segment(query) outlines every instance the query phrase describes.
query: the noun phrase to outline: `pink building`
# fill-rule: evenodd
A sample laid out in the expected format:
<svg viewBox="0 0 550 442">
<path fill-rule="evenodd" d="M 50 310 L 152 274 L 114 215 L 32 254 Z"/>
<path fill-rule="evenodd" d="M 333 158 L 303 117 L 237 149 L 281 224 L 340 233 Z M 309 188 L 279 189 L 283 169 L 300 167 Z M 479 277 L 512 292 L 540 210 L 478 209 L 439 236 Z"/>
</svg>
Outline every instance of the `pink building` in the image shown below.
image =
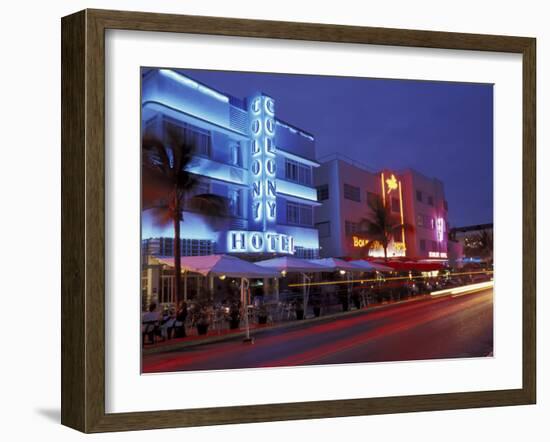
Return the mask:
<svg viewBox="0 0 550 442">
<path fill-rule="evenodd" d="M 384 251 L 380 244 L 364 233 L 364 220 L 373 218 L 368 201 L 382 200 L 385 205 L 398 223 L 404 224 L 407 228 L 399 229 L 395 234 L 388 249 L 388 257 L 406 257 L 422 259 L 447 260 L 448 254 L 448 209 L 444 194 L 444 186 L 440 180 L 427 177 L 411 169 L 400 171 L 374 171 L 367 167 L 338 155 L 334 155 L 325 161 L 314 171 L 314 183 L 317 189 L 318 201 L 323 205 L 315 208 L 315 226 L 319 232 L 320 255 L 324 257 L 383 257 Z"/>
</svg>

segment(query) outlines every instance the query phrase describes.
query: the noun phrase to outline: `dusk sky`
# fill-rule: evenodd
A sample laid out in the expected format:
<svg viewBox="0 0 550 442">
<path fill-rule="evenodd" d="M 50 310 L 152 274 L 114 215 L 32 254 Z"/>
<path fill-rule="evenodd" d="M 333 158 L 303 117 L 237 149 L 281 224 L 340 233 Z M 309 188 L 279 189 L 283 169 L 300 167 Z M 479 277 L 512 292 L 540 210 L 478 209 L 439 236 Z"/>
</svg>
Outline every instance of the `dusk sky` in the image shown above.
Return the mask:
<svg viewBox="0 0 550 442">
<path fill-rule="evenodd" d="M 317 158 L 333 153 L 339 152 L 374 169 L 387 168 L 397 170 L 411 167 L 430 177 L 436 177 L 443 181 L 449 206 L 449 221 L 453 227 L 493 222 L 493 86 L 489 84 L 476 84 L 399 80 L 390 80 L 302 75 L 267 74 L 179 69 L 181 72 L 222 92 L 243 98 L 259 90 L 275 98 L 277 117 L 315 135 Z"/>
</svg>

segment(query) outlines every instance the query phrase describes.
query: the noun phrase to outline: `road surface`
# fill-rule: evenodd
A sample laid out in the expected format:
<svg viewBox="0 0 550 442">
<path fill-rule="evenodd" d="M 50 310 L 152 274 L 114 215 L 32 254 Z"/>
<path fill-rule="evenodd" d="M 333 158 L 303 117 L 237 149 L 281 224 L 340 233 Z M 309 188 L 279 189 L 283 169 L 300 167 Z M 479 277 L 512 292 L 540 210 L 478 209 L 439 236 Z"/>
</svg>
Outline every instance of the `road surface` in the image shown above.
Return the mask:
<svg viewBox="0 0 550 442">
<path fill-rule="evenodd" d="M 472 293 L 440 297 L 394 305 L 379 310 L 344 316 L 327 322 L 310 324 L 288 329 L 265 329 L 258 333 L 254 345 L 244 344 L 240 338 L 143 356 L 143 373 L 178 371 L 328 364 L 475 357 L 486 357 L 493 349 L 493 288 L 488 288 Z"/>
</svg>

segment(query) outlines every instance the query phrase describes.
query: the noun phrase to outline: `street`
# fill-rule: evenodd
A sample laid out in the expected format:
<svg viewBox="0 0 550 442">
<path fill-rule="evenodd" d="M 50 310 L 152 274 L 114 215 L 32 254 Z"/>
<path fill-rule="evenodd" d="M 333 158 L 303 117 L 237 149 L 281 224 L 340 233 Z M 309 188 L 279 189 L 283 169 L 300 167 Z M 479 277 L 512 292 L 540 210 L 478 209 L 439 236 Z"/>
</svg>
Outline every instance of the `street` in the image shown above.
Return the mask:
<svg viewBox="0 0 550 442">
<path fill-rule="evenodd" d="M 493 288 L 483 289 L 475 292 L 444 296 L 392 305 L 373 311 L 365 310 L 353 315 L 348 315 L 325 322 L 306 323 L 291 329 L 267 329 L 255 333 L 255 345 L 243 344 L 242 338 L 235 338 L 221 342 L 204 344 L 182 349 L 153 354 L 143 354 L 143 373 L 179 371 L 308 365 L 346 363 L 396 361 L 488 356 L 493 350 Z"/>
</svg>

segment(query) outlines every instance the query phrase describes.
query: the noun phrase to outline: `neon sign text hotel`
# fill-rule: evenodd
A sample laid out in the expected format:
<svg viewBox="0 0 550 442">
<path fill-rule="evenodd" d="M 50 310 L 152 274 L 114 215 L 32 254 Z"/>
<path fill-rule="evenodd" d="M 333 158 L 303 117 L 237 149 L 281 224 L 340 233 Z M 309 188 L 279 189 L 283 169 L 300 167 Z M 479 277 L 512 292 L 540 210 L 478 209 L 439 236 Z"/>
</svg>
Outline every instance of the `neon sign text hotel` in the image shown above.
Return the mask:
<svg viewBox="0 0 550 442">
<path fill-rule="evenodd" d="M 273 232 L 228 231 L 227 236 L 227 247 L 229 252 L 238 253 L 259 253 L 263 252 L 270 253 L 294 254 L 294 239 L 292 236 Z"/>
</svg>

